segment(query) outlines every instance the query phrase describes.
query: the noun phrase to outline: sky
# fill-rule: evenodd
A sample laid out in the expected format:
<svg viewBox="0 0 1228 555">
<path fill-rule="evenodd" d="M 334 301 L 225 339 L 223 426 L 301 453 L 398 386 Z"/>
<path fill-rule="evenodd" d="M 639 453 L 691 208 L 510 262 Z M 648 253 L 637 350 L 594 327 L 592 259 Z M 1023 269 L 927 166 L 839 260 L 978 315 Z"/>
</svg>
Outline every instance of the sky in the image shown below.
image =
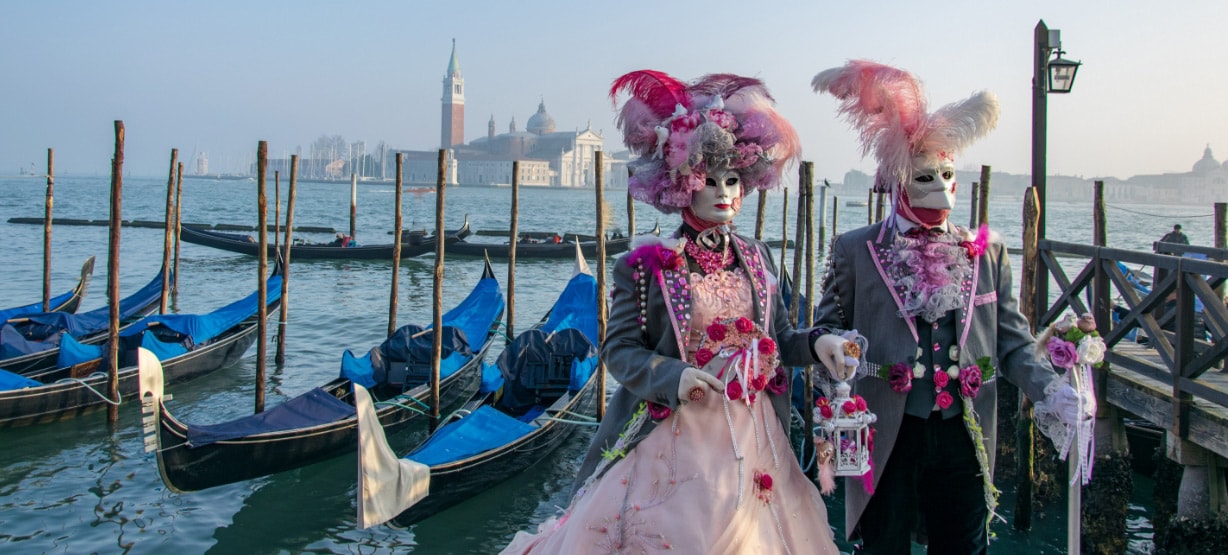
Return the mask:
<svg viewBox="0 0 1228 555">
<path fill-rule="evenodd" d="M 542 100 L 561 131 L 592 128 L 603 133 L 609 151 L 623 150 L 608 90 L 615 77 L 637 69 L 658 69 L 685 81 L 710 73 L 733 73 L 762 78 L 801 137 L 804 159 L 815 162 L 816 176 L 839 181 L 850 168 L 872 173 L 875 163 L 862 157 L 856 135 L 836 113 L 836 100 L 810 90 L 813 75 L 852 59 L 868 59 L 906 69 L 924 80 L 931 110 L 986 89 L 999 95 L 1001 115 L 997 129 L 956 158 L 959 169 L 991 165 L 995 171 L 1028 174 L 1031 166 L 1031 92 L 1033 33 L 1039 20 L 1060 31 L 1066 58 L 1083 61 L 1071 95 L 1048 95 L 1048 174 L 1092 178 L 1188 171 L 1209 145 L 1222 163 L 1228 152 L 1228 1 L 1202 0 L 1162 3 L 1153 0 L 852 2 L 825 0 L 621 0 L 617 2 L 461 0 L 332 2 L 300 1 L 67 1 L 5 2 L 0 17 L 0 176 L 46 167 L 47 148 L 55 149 L 56 174 L 107 174 L 114 147 L 114 120 L 125 122 L 125 174 L 141 176 L 166 175 L 171 148 L 179 148 L 181 161 L 205 151 L 213 173 L 239 171 L 253 160 L 258 140 L 268 140 L 270 156 L 283 157 L 325 135 L 415 151 L 439 149 L 441 85 L 455 38 L 466 98 L 465 141 L 485 136 L 492 115 L 501 134 L 513 117 L 521 130 Z"/>
</svg>

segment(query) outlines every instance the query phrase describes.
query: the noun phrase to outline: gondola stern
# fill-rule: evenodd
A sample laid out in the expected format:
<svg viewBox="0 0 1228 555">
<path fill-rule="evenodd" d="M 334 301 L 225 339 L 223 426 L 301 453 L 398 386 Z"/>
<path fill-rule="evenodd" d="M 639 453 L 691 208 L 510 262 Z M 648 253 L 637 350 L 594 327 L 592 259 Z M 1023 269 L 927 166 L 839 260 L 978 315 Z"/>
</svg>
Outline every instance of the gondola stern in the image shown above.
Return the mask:
<svg viewBox="0 0 1228 555">
<path fill-rule="evenodd" d="M 164 400 L 168 400 L 171 396 L 164 394 L 164 375 L 162 365 L 157 356 L 141 346 L 138 350 L 138 369 L 142 418 L 143 437 L 145 452 L 161 452 L 160 435 L 162 404 Z M 159 455 L 159 466 L 163 463 Z"/>
<path fill-rule="evenodd" d="M 430 468 L 408 459 L 397 458 L 389 445 L 369 393 L 362 385 L 354 384 L 354 393 L 358 424 L 358 487 L 356 491 L 357 523 L 359 530 L 376 526 L 394 518 L 429 494 Z"/>
</svg>

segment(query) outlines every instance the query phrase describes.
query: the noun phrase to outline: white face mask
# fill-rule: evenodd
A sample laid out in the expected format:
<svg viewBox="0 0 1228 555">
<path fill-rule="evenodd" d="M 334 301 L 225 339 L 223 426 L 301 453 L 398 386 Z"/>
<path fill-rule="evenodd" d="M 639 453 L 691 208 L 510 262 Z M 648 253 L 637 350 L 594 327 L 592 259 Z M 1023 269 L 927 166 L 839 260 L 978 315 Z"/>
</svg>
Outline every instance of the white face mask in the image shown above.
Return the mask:
<svg viewBox="0 0 1228 555">
<path fill-rule="evenodd" d="M 705 187 L 693 193 L 690 208 L 695 215 L 704 220 L 720 223 L 727 223 L 732 221 L 738 212 L 736 201 L 741 195 L 741 185 L 739 173 L 732 171 L 716 171 L 707 175 Z"/>
<path fill-rule="evenodd" d="M 951 210 L 954 206 L 956 182 L 953 159 L 944 153 L 939 156 L 925 155 L 914 157 L 912 161 L 911 177 L 905 188 L 910 205 L 915 208 L 941 209 Z"/>
</svg>

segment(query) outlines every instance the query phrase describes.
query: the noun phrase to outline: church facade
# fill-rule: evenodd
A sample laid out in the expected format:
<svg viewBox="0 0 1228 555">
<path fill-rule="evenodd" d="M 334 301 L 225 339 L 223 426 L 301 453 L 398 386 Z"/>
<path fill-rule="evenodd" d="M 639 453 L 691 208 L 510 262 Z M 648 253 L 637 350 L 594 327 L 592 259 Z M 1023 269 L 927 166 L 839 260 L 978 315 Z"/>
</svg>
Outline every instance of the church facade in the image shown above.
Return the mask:
<svg viewBox="0 0 1228 555">
<path fill-rule="evenodd" d="M 526 186 L 570 188 L 592 188 L 596 182 L 596 153 L 603 150 L 604 138 L 588 124 L 586 128 L 573 131 L 558 131 L 553 117 L 547 112 L 544 99 L 539 104 L 536 112 L 529 117 L 523 130 L 518 129 L 515 118 L 511 118 L 506 133 L 496 133 L 497 125 L 493 115 L 489 118 L 486 136 L 464 143 L 465 92 L 454 41 L 448 67 L 442 82 L 441 111 L 441 149 L 445 150 L 445 181 L 450 185 L 511 186 L 513 162 L 519 162 L 519 185 Z M 392 150 L 385 160 L 385 175 L 395 175 L 395 154 L 402 153 L 404 178 L 407 183 L 435 184 L 438 178 L 439 151 Z M 627 182 L 626 156 L 616 156 L 603 159 L 604 182 L 607 187 L 625 187 Z"/>
</svg>

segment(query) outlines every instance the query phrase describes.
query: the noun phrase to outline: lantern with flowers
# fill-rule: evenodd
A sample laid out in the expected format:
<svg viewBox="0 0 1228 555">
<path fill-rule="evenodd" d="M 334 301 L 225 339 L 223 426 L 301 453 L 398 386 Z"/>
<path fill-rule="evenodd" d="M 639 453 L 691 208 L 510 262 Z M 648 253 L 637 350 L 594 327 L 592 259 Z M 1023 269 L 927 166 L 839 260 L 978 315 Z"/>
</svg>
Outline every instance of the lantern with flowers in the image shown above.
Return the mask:
<svg viewBox="0 0 1228 555">
<path fill-rule="evenodd" d="M 815 434 L 833 448 L 834 476 L 862 476 L 870 471 L 870 455 L 873 444 L 873 432 L 870 426 L 877 421 L 877 416 L 868 410 L 865 399 L 858 395 L 851 395 L 851 386 L 843 380 L 835 385 L 835 398 L 830 400 L 823 396 L 816 401 Z"/>
</svg>

